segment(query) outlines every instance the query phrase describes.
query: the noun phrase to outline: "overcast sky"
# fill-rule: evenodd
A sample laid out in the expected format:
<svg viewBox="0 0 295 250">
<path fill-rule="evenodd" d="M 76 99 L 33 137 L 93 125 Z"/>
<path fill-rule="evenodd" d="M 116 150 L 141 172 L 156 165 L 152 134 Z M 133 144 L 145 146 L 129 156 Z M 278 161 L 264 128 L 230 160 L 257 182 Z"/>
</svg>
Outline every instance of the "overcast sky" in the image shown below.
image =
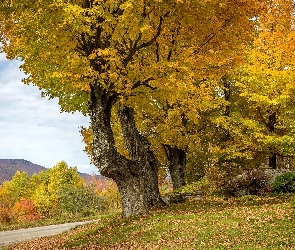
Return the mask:
<svg viewBox="0 0 295 250">
<path fill-rule="evenodd" d="M 25 76 L 19 69 L 20 62 L 7 60 L 4 53 L 0 53 L 0 159 L 24 159 L 48 168 L 53 166 L 58 162 L 62 160 L 66 161 L 69 166 L 77 166 L 80 172 L 92 174 L 98 173 L 97 168 L 89 163 L 90 162 L 86 154 L 83 150 L 84 146 L 79 131 L 81 126 L 87 126 L 90 120 L 79 113 L 72 114 L 64 113 L 60 113 L 60 109 L 56 99 L 52 100 L 41 98 L 41 94 L 38 87 L 25 85 L 20 81 Z"/>
</svg>

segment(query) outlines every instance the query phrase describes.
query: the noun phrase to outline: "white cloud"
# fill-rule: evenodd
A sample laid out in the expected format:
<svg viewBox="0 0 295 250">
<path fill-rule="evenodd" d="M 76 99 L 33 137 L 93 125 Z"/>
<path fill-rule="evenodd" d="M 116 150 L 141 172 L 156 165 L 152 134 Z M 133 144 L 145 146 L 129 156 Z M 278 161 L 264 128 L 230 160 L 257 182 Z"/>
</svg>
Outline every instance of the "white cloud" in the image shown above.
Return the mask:
<svg viewBox="0 0 295 250">
<path fill-rule="evenodd" d="M 25 76 L 19 69 L 20 62 L 16 61 L 8 61 L 5 57 L 5 55 L 0 53 L 0 158 L 7 159 L 14 158 L 25 159 L 45 167 L 52 167 L 59 161 L 64 160 L 71 166 L 77 166 L 79 171 L 92 174 L 97 172 L 96 167 L 89 164 L 89 160 L 87 156 L 83 151 L 84 146 L 79 131 L 81 126 L 87 126 L 90 120 L 79 113 L 72 114 L 64 113 L 60 113 L 60 108 L 56 99 L 50 100 L 42 98 L 39 89 L 34 86 L 24 85 L 21 81 Z"/>
</svg>

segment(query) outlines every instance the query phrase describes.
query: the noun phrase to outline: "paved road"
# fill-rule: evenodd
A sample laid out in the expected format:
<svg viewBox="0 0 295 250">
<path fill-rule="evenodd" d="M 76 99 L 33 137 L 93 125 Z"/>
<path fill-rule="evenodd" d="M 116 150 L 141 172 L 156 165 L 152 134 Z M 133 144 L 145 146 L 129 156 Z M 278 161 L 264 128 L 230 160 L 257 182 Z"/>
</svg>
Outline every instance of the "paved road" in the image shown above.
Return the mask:
<svg viewBox="0 0 295 250">
<path fill-rule="evenodd" d="M 0 248 L 1 250 L 1 246 L 7 245 L 16 242 L 23 241 L 35 238 L 37 238 L 45 236 L 49 236 L 59 234 L 64 232 L 79 225 L 88 224 L 86 223 L 94 222 L 92 221 L 87 221 L 83 222 L 78 222 L 46 226 L 38 227 L 23 229 L 8 231 L 0 232 Z"/>
</svg>

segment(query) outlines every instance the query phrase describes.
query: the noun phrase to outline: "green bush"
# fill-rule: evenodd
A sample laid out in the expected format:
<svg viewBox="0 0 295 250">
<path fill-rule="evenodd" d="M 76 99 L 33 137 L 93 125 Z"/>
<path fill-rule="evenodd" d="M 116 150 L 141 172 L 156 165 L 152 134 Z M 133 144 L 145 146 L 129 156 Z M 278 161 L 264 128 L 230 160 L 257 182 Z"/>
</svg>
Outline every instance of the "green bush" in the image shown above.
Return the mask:
<svg viewBox="0 0 295 250">
<path fill-rule="evenodd" d="M 182 194 L 184 195 L 195 194 L 195 192 L 200 191 L 204 191 L 202 192 L 207 193 L 209 188 L 209 182 L 207 178 L 204 177 L 198 181 L 194 182 L 190 184 L 188 184 L 174 191 L 176 193 Z"/>
<path fill-rule="evenodd" d="M 59 193 L 59 200 L 57 208 L 60 214 L 65 214 L 69 216 L 82 216 L 86 217 L 88 216 L 92 216 L 98 213 L 106 211 L 106 203 L 104 198 L 95 193 L 94 187 L 90 185 L 86 186 L 74 187 L 70 185 L 63 187 Z"/>
<path fill-rule="evenodd" d="M 295 193 L 295 173 L 289 172 L 287 172 L 276 177 L 274 183 L 273 181 L 272 187 L 273 191 L 277 193 Z"/>
</svg>

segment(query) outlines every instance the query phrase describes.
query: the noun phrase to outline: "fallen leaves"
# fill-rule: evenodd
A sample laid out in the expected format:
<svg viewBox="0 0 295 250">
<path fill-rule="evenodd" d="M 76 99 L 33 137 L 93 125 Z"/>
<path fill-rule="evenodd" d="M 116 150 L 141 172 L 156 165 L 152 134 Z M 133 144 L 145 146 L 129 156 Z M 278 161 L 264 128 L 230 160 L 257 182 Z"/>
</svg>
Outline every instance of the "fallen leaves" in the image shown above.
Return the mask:
<svg viewBox="0 0 295 250">
<path fill-rule="evenodd" d="M 58 236 L 52 237 L 46 237 L 18 244 L 9 249 L 37 249 L 60 249 L 94 249 L 169 249 L 268 249 L 272 248 L 289 249 L 295 249 L 295 228 L 294 221 L 290 216 L 290 206 L 287 200 L 272 198 L 262 198 L 244 203 L 237 200 L 224 201 L 210 200 L 199 202 L 189 202 L 182 204 L 177 204 L 165 209 L 153 212 L 148 216 L 140 218 L 121 219 L 117 216 L 105 218 L 98 222 L 80 227 Z"/>
</svg>

